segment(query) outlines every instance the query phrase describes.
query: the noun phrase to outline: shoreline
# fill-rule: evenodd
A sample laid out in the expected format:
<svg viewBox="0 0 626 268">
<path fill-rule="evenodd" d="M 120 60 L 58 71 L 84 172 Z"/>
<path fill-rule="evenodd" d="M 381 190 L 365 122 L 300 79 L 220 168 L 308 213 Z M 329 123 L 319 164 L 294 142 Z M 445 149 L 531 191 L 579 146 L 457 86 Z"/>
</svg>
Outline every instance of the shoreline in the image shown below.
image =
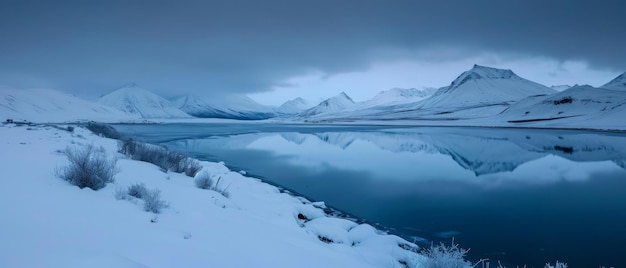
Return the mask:
<svg viewBox="0 0 626 268">
<path fill-rule="evenodd" d="M 286 193 L 277 187 L 252 177 L 248 177 L 227 168 L 221 163 L 201 161 L 202 169 L 197 175 L 204 172 L 218 179 L 218 183 L 228 195 L 211 190 L 198 189 L 194 184 L 194 178 L 170 171 L 164 172 L 152 164 L 129 159 L 117 153 L 117 140 L 102 137 L 81 127 L 76 127 L 69 131 L 65 125 L 0 126 L 0 134 L 8 138 L 2 149 L 12 154 L 4 154 L 2 166 L 8 173 L 2 181 L 1 199 L 4 205 L 21 212 L 0 223 L 0 233 L 6 243 L 0 243 L 0 266 L 53 267 L 78 267 L 96 258 L 114 267 L 194 267 L 205 266 L 228 267 L 258 266 L 287 267 L 299 266 L 314 267 L 414 267 L 425 259 L 415 252 L 420 247 L 397 236 L 384 233 L 368 224 L 362 224 L 328 215 L 323 202 L 312 202 L 305 198 Z M 68 147 L 84 146 L 89 144 L 98 147 L 117 158 L 121 169 L 114 182 L 99 190 L 80 189 L 55 176 L 53 171 L 66 163 L 65 156 L 58 152 Z M 119 189 L 123 189 L 134 183 L 145 183 L 148 188 L 159 189 L 169 206 L 159 214 L 144 212 L 138 206 L 142 201 L 137 199 L 117 200 L 113 197 Z M 38 171 L 14 177 L 15 167 L 28 166 L 38 162 Z M 35 259 L 31 258 L 34 245 L 49 247 L 42 239 L 56 244 Z M 45 221 L 33 221 L 31 217 L 41 214 L 41 209 L 53 217 Z M 99 207 L 88 217 L 83 216 L 86 207 Z M 38 203 L 28 202 L 34 195 L 37 200 L 46 200 L 45 209 Z M 25 190 L 37 194 L 24 196 Z M 146 251 L 159 254 L 141 254 Z M 247 258 L 237 258 L 244 253 Z M 17 243 L 24 246 L 9 246 Z M 85 252 L 78 255 L 71 252 Z"/>
</svg>

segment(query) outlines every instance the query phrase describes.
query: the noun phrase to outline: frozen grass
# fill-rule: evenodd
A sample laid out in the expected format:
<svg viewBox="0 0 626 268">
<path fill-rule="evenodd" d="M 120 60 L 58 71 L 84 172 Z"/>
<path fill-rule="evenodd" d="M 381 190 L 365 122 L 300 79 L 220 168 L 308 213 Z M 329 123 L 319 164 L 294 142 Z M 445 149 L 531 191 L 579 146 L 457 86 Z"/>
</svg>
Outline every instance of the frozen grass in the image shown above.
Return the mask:
<svg viewBox="0 0 626 268">
<path fill-rule="evenodd" d="M 156 214 L 160 213 L 163 209 L 169 207 L 168 203 L 161 199 L 161 193 L 159 189 L 148 190 L 144 183 L 138 183 L 130 186 L 126 189 L 117 189 L 115 193 L 115 198 L 119 200 L 131 200 L 130 197 L 138 198 L 144 201 L 144 205 L 143 209 L 147 212 L 152 212 Z"/>
<path fill-rule="evenodd" d="M 161 200 L 160 192 L 161 191 L 157 189 L 153 189 L 153 190 L 148 191 L 147 190 L 143 196 L 144 204 L 144 210 L 148 212 L 152 212 L 156 214 L 160 213 L 162 209 L 166 208 L 169 206 L 168 205 L 165 201 Z"/>
<path fill-rule="evenodd" d="M 138 184 L 134 184 L 128 187 L 127 191 L 127 195 L 130 196 L 141 199 L 146 195 L 148 191 L 145 185 L 146 184 L 140 183 Z"/>
<path fill-rule="evenodd" d="M 170 151 L 163 147 L 139 142 L 132 139 L 126 139 L 118 141 L 118 146 L 119 152 L 124 154 L 135 160 L 152 163 L 160 167 L 164 171 L 168 170 L 179 173 L 185 173 L 187 176 L 194 177 L 202 167 L 198 161 L 178 152 Z"/>
<path fill-rule="evenodd" d="M 195 180 L 194 181 L 197 188 L 208 190 L 212 188 L 213 180 L 209 174 L 205 172 L 196 176 Z"/>
<path fill-rule="evenodd" d="M 466 268 L 473 267 L 472 263 L 465 260 L 465 256 L 469 250 L 464 249 L 460 248 L 458 244 L 454 244 L 454 240 L 450 245 L 447 245 L 442 242 L 437 245 L 432 244 L 430 248 L 423 250 L 422 254 L 427 257 L 423 267 L 428 268 Z"/>
<path fill-rule="evenodd" d="M 460 248 L 459 245 L 454 243 L 453 239 L 451 243 L 449 246 L 442 242 L 437 245 L 431 245 L 431 247 L 422 251 L 421 254 L 425 256 L 426 260 L 421 265 L 416 267 L 435 268 L 487 268 L 491 267 L 489 259 L 483 259 L 473 264 L 469 261 L 465 260 L 466 255 L 469 251 L 469 249 Z M 556 261 L 555 266 L 548 263 L 543 268 L 568 268 L 567 263 Z M 500 268 L 507 268 L 499 262 L 493 267 Z M 521 267 L 527 267 L 526 265 Z"/>
<path fill-rule="evenodd" d="M 567 264 L 562 262 L 556 261 L 555 265 L 554 266 L 549 263 L 548 262 L 545 266 L 545 268 L 567 268 L 568 266 Z"/>
<path fill-rule="evenodd" d="M 111 159 L 107 158 L 104 148 L 100 147 L 96 148 L 92 145 L 88 145 L 81 147 L 68 147 L 63 152 L 67 157 L 69 164 L 62 168 L 56 170 L 57 176 L 82 189 L 86 187 L 94 190 L 98 190 L 104 188 L 106 184 L 114 181 L 115 174 L 119 171 L 116 159 Z"/>
<path fill-rule="evenodd" d="M 222 177 L 218 177 L 217 181 L 216 181 L 214 186 L 213 184 L 213 179 L 209 174 L 205 172 L 197 175 L 194 181 L 197 188 L 215 191 L 223 195 L 223 196 L 228 198 L 230 195 L 228 191 L 227 192 L 228 186 L 221 188 L 219 186 Z"/>
</svg>

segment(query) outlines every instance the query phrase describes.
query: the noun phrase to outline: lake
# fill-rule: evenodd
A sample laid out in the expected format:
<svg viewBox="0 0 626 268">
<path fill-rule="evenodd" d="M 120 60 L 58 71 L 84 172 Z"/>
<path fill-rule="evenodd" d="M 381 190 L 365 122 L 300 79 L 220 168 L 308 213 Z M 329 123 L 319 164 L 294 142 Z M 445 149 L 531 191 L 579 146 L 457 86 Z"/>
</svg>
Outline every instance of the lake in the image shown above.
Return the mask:
<svg viewBox="0 0 626 268">
<path fill-rule="evenodd" d="M 623 247 L 626 240 L 626 134 L 588 131 L 438 127 L 349 126 L 214 123 L 196 124 L 115 125 L 120 132 L 150 143 L 161 144 L 203 160 L 222 161 L 233 170 L 242 171 L 314 201 L 325 201 L 328 206 L 425 246 L 442 241 L 449 244 L 452 239 L 463 248 L 470 248 L 469 258 L 474 261 L 484 258 L 510 266 L 542 267 L 546 262 L 565 261 L 572 267 L 626 267 L 626 252 Z"/>
</svg>

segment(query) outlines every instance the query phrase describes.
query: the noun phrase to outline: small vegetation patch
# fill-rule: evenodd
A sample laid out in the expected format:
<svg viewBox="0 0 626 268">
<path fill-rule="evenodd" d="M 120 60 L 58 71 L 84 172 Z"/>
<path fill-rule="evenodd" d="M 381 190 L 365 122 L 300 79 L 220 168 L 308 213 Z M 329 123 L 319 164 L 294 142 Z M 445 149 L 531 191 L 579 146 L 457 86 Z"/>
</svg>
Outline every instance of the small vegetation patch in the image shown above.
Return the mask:
<svg viewBox="0 0 626 268">
<path fill-rule="evenodd" d="M 147 212 L 152 212 L 156 214 L 160 213 L 163 209 L 169 207 L 168 203 L 161 199 L 161 193 L 159 189 L 148 190 L 144 183 L 138 183 L 130 186 L 125 190 L 117 190 L 115 194 L 116 199 L 121 200 L 131 200 L 133 197 L 144 201 L 144 205 L 143 209 Z"/>
<path fill-rule="evenodd" d="M 468 268 L 474 266 L 469 262 L 464 259 L 469 250 L 463 249 L 456 244 L 455 245 L 453 240 L 449 246 L 443 243 L 443 242 L 437 245 L 431 245 L 431 247 L 424 250 L 422 252 L 427 258 L 424 267 L 429 268 Z"/>
<path fill-rule="evenodd" d="M 142 199 L 144 200 L 144 210 L 148 212 L 152 212 L 156 214 L 160 213 L 162 209 L 166 208 L 169 206 L 165 201 L 161 200 L 161 194 L 160 190 L 156 189 L 152 189 L 154 190 L 147 191 L 144 195 Z"/>
<path fill-rule="evenodd" d="M 87 129 L 100 136 L 101 136 L 113 139 L 117 139 L 121 138 L 121 134 L 114 128 L 111 126 L 107 124 L 94 122 L 89 122 L 86 126 Z"/>
<path fill-rule="evenodd" d="M 108 158 L 103 147 L 96 148 L 92 145 L 87 145 L 82 147 L 67 147 L 62 153 L 66 155 L 69 162 L 67 166 L 56 170 L 57 176 L 82 189 L 86 187 L 95 190 L 103 189 L 107 183 L 113 182 L 115 176 L 119 171 L 116 159 L 112 159 Z"/>
<path fill-rule="evenodd" d="M 569 97 L 564 97 L 558 100 L 554 100 L 553 103 L 554 105 L 558 105 L 572 103 L 573 101 L 573 99 L 572 98 L 568 96 Z"/>
<path fill-rule="evenodd" d="M 227 192 L 228 186 L 221 188 L 219 187 L 221 179 L 219 176 L 217 180 L 214 185 L 212 176 L 205 172 L 196 176 L 194 182 L 197 188 L 215 191 L 227 198 L 230 196 L 228 190 Z"/>
<path fill-rule="evenodd" d="M 167 170 L 179 173 L 185 173 L 187 176 L 194 177 L 202 167 L 198 161 L 178 152 L 170 151 L 165 147 L 148 144 L 136 141 L 132 139 L 126 139 L 118 142 L 118 146 L 119 152 L 135 160 L 151 163 L 161 168 L 162 170 L 167 171 Z"/>
<path fill-rule="evenodd" d="M 194 182 L 197 188 L 208 190 L 210 190 L 212 187 L 213 189 L 213 180 L 211 176 L 208 173 L 204 172 L 196 177 Z"/>
<path fill-rule="evenodd" d="M 128 187 L 127 191 L 127 195 L 130 196 L 141 199 L 146 196 L 146 195 L 148 191 L 145 185 L 146 184 L 140 183 L 136 184 L 135 184 Z"/>
</svg>

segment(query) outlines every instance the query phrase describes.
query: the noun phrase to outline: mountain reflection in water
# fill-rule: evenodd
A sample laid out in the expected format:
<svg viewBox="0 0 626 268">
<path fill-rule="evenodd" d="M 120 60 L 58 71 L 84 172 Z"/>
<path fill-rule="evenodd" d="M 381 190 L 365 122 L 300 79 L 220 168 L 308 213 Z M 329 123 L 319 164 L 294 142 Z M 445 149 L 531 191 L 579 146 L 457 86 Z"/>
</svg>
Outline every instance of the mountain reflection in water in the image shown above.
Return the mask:
<svg viewBox="0 0 626 268">
<path fill-rule="evenodd" d="M 205 160 L 223 161 L 230 167 L 288 189 L 311 199 L 324 201 L 330 206 L 389 230 L 408 239 L 420 237 L 432 241 L 450 241 L 452 236 L 461 246 L 473 248 L 468 255 L 473 259 L 488 258 L 501 261 L 507 266 L 525 265 L 539 267 L 556 260 L 566 261 L 573 267 L 625 266 L 626 259 L 619 245 L 626 240 L 626 194 L 626 135 L 619 133 L 559 130 L 501 129 L 446 127 L 379 127 L 243 124 L 173 124 L 169 125 L 125 125 L 118 128 L 122 133 L 131 134 L 147 142 L 158 143 Z"/>
</svg>

